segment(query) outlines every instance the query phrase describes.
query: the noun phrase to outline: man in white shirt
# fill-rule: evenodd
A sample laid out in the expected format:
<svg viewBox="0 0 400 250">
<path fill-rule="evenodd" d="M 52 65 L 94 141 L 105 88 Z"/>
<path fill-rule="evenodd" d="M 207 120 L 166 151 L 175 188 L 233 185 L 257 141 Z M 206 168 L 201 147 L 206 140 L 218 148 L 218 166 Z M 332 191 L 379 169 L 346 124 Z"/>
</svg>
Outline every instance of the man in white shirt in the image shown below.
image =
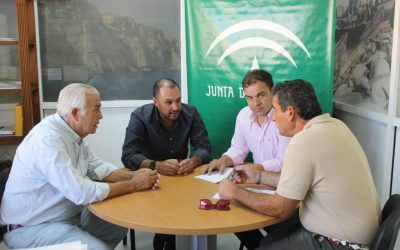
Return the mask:
<svg viewBox="0 0 400 250">
<path fill-rule="evenodd" d="M 80 240 L 83 244 L 87 244 L 89 249 L 104 250 L 114 248 L 127 233 L 127 229 L 113 225 L 98 218 L 89 212 L 86 205 L 108 198 L 145 189 L 156 188 L 158 181 L 158 176 L 156 172 L 148 169 L 139 170 L 135 172 L 119 168 L 96 157 L 93 153 L 84 139 L 87 135 L 95 133 L 100 119 L 102 119 L 100 96 L 98 91 L 90 85 L 75 83 L 67 86 L 61 90 L 58 101 L 57 113 L 44 119 L 30 131 L 17 150 L 1 204 L 0 217 L 2 224 L 7 225 L 8 231 L 4 236 L 5 243 L 11 248 L 30 248 Z"/>
</svg>

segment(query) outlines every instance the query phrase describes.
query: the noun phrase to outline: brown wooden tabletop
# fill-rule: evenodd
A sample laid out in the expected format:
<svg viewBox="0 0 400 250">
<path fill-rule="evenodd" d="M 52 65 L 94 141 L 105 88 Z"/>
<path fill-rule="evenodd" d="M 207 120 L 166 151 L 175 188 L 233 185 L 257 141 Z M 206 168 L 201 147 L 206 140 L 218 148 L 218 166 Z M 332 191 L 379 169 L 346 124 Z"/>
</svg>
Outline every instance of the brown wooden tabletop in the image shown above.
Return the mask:
<svg viewBox="0 0 400 250">
<path fill-rule="evenodd" d="M 156 190 L 148 190 L 121 196 L 90 205 L 89 208 L 95 215 L 109 222 L 125 227 L 145 231 L 181 235 L 209 235 L 242 231 L 265 227 L 265 226 L 277 223 L 278 219 L 260 214 L 236 203 L 230 204 L 230 211 L 220 211 L 215 209 L 209 210 L 202 210 L 198 208 L 199 200 L 203 198 L 210 198 L 215 204 L 216 200 L 211 199 L 213 195 L 217 193 L 218 185 L 193 177 L 199 174 L 200 168 L 197 168 L 193 173 L 185 176 L 167 176 L 161 175 L 159 186 Z"/>
</svg>

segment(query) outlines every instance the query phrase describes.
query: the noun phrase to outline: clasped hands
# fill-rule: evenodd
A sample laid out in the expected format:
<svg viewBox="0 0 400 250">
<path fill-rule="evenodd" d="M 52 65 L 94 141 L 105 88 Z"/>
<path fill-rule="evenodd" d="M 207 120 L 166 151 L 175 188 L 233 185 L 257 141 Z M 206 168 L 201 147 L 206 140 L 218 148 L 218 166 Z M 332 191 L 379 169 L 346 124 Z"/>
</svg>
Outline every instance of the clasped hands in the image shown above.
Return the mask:
<svg viewBox="0 0 400 250">
<path fill-rule="evenodd" d="M 192 172 L 196 166 L 196 164 L 193 159 L 194 158 L 188 158 L 186 159 L 181 160 L 173 159 L 168 159 L 164 161 L 158 161 L 156 165 L 156 170 L 160 173 L 164 175 L 168 175 L 172 176 L 175 175 L 185 175 Z"/>
<path fill-rule="evenodd" d="M 150 188 L 155 189 L 158 187 L 159 181 L 159 175 L 156 170 L 144 169 L 140 169 L 136 171 L 135 171 L 131 181 L 135 183 L 135 186 L 137 190 L 141 190 L 150 189 Z"/>
</svg>

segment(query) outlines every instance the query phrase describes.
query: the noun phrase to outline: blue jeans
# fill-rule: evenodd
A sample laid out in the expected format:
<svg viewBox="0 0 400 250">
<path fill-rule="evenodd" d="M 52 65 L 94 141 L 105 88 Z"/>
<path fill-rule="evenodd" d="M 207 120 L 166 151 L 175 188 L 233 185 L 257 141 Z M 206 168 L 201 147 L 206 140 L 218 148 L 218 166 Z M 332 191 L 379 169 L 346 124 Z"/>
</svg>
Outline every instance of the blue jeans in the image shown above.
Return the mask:
<svg viewBox="0 0 400 250">
<path fill-rule="evenodd" d="M 4 241 L 9 248 L 29 248 L 63 243 L 75 241 L 80 241 L 84 244 L 88 244 L 88 249 L 93 250 L 107 250 L 114 249 L 118 244 L 127 234 L 127 229 L 122 227 L 117 226 L 102 220 L 94 215 L 85 207 L 80 214 L 67 221 L 55 222 L 48 222 L 33 226 L 23 226 L 5 234 L 4 237 Z"/>
</svg>

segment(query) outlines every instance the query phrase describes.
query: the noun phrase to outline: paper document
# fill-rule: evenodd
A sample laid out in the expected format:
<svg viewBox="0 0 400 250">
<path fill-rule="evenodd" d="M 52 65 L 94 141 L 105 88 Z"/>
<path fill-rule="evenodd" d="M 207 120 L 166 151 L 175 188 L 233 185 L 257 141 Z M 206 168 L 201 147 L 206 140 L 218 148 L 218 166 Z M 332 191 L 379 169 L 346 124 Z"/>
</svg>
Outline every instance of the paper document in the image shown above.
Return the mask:
<svg viewBox="0 0 400 250">
<path fill-rule="evenodd" d="M 246 188 L 247 190 L 257 193 L 262 193 L 271 195 L 275 194 L 275 190 L 258 189 L 256 189 L 258 188 Z M 217 192 L 212 198 L 215 199 L 221 199 L 221 198 Z"/>
<path fill-rule="evenodd" d="M 82 244 L 81 241 L 73 241 L 75 242 L 71 242 L 53 245 L 45 246 L 44 247 L 30 248 L 18 249 L 21 250 L 29 250 L 33 249 L 38 250 L 87 250 L 87 244 Z"/>
<path fill-rule="evenodd" d="M 14 133 L 14 128 L 9 126 L 0 126 L 0 135 L 13 135 Z"/>
<path fill-rule="evenodd" d="M 218 183 L 229 176 L 233 170 L 233 168 L 229 167 L 230 168 L 225 168 L 223 173 L 222 175 L 218 172 L 220 171 L 213 171 L 211 174 L 207 174 L 195 176 L 195 178 L 196 178 L 208 181 L 214 183 Z"/>
<path fill-rule="evenodd" d="M 0 80 L 0 89 L 20 89 L 21 87 L 21 82 L 19 81 L 10 81 L 4 82 Z"/>
</svg>

